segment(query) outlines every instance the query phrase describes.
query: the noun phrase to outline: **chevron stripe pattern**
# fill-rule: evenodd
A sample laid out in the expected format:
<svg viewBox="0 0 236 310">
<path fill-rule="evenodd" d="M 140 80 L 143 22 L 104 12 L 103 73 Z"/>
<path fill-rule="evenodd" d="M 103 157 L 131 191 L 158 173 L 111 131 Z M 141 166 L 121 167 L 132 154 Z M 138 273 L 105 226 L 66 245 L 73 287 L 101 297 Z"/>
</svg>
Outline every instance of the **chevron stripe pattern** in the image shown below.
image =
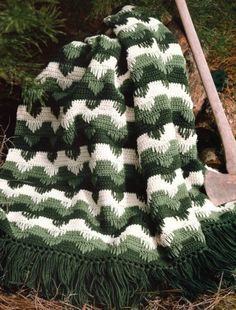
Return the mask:
<svg viewBox="0 0 236 310">
<path fill-rule="evenodd" d="M 60 299 L 67 297 L 74 304 L 81 305 L 85 302 L 94 302 L 106 308 L 128 306 L 141 302 L 145 291 L 170 287 L 181 288 L 183 293 L 196 292 L 217 286 L 217 273 L 234 268 L 236 263 L 235 217 L 236 203 L 228 203 L 216 208 L 204 193 L 204 173 L 206 168 L 198 159 L 191 97 L 189 93 L 185 61 L 178 43 L 172 34 L 157 18 L 147 15 L 142 9 L 127 5 L 117 13 L 107 17 L 104 21 L 112 30 L 111 37 L 102 34 L 86 38 L 84 43 L 73 41 L 62 48 L 36 79 L 47 91 L 47 100 L 44 105 L 37 102 L 31 107 L 21 104 L 18 108 L 14 142 L 0 171 L 0 274 L 4 286 L 23 285 L 32 288 L 38 288 L 43 295 L 50 298 L 57 292 Z"/>
</svg>

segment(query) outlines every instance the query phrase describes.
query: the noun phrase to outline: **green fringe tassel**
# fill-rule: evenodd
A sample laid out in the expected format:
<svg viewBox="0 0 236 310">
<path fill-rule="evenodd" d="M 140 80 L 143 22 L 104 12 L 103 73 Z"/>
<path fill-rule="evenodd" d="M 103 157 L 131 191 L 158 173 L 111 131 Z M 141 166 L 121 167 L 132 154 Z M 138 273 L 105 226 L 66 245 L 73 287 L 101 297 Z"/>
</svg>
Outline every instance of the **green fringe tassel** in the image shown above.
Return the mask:
<svg viewBox="0 0 236 310">
<path fill-rule="evenodd" d="M 125 305 L 130 304 L 130 299 L 135 306 L 141 302 L 141 296 L 140 291 L 147 292 L 148 286 L 148 275 L 144 267 L 133 263 L 127 263 L 119 259 L 105 261 L 101 259 L 87 261 L 83 258 L 79 258 L 74 255 L 35 246 L 27 245 L 12 239 L 7 236 L 0 238 L 0 273 L 1 277 L 0 281 L 1 285 L 7 289 L 25 287 L 35 289 L 43 297 L 47 299 L 59 299 L 68 301 L 75 305 L 80 306 L 86 303 L 95 304 L 99 301 L 99 305 L 106 309 L 111 309 L 114 305 L 118 309 Z"/>
<path fill-rule="evenodd" d="M 140 265 L 118 258 L 90 260 L 71 254 L 37 246 L 25 244 L 20 241 L 15 240 L 1 232 L 0 245 L 0 284 L 7 289 L 26 287 L 36 289 L 41 296 L 47 299 L 57 299 L 66 300 L 79 307 L 85 303 L 94 304 L 109 309 L 113 307 L 120 309 L 125 306 L 140 306 L 149 291 L 171 288 L 182 290 L 181 294 L 191 298 L 199 293 L 217 290 L 222 271 L 230 275 L 228 285 L 236 284 L 233 275 L 233 270 L 236 265 L 236 240 L 235 236 L 236 226 L 235 219 L 217 226 L 203 225 L 208 248 L 178 259 L 164 267 L 153 263 L 145 265 Z"/>
</svg>

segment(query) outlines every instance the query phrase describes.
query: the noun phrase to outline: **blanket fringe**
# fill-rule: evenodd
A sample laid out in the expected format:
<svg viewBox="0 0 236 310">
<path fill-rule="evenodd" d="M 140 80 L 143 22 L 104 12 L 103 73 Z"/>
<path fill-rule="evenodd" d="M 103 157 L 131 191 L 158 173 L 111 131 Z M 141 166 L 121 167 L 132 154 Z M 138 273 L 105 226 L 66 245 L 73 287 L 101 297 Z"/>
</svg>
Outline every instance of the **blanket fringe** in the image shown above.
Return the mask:
<svg viewBox="0 0 236 310">
<path fill-rule="evenodd" d="M 139 304 L 141 301 L 140 297 L 142 291 L 148 291 L 148 275 L 144 266 L 137 266 L 133 263 L 127 263 L 121 260 L 110 260 L 96 259 L 86 260 L 83 258 L 79 258 L 72 254 L 54 251 L 24 244 L 7 237 L 0 239 L 0 259 L 1 263 L 0 270 L 0 282 L 3 287 L 10 290 L 25 287 L 34 289 L 43 297 L 47 299 L 60 299 L 71 303 L 78 306 L 89 303 L 97 305 L 96 301 L 98 300 L 103 309 L 111 309 L 114 305 L 118 309 L 125 305 L 128 305 L 131 298 L 133 304 Z"/>
<path fill-rule="evenodd" d="M 217 290 L 222 272 L 226 273 L 227 281 L 225 285 L 235 285 L 235 280 L 233 273 L 236 263 L 236 241 L 235 237 L 236 223 L 227 221 L 227 223 L 206 227 L 205 232 L 208 248 L 188 255 L 179 259 L 165 267 L 152 263 L 141 265 L 118 259 L 95 259 L 85 260 L 84 256 L 79 258 L 76 255 L 27 244 L 12 239 L 6 235 L 0 239 L 0 273 L 1 277 L 0 282 L 2 286 L 8 289 L 24 287 L 35 289 L 39 294 L 48 299 L 61 299 L 78 306 L 89 303 L 109 309 L 113 307 L 120 309 L 125 306 L 131 306 L 140 305 L 149 292 L 155 290 L 160 293 L 164 289 L 172 288 L 181 290 L 181 294 L 191 298 L 197 294 L 209 290 L 213 292 Z"/>
</svg>

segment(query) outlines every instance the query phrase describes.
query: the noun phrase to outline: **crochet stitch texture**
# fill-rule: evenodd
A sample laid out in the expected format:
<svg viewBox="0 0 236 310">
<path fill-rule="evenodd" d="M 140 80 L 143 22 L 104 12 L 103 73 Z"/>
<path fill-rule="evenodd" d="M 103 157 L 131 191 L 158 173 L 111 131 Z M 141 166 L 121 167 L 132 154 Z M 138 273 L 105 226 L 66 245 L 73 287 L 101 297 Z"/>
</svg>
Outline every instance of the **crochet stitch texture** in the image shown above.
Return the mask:
<svg viewBox="0 0 236 310">
<path fill-rule="evenodd" d="M 181 288 L 183 293 L 193 294 L 217 287 L 220 273 L 228 270 L 229 276 L 236 265 L 236 223 L 235 218 L 236 204 L 232 202 L 216 208 L 209 200 L 203 190 L 205 168 L 198 158 L 191 98 L 189 94 L 185 60 L 180 47 L 173 35 L 159 20 L 146 14 L 140 8 L 126 6 L 117 13 L 108 17 L 104 21 L 113 31 L 111 36 L 99 35 L 86 38 L 85 42 L 74 41 L 64 46 L 37 78 L 45 89 L 47 101 L 43 104 L 37 101 L 31 107 L 21 104 L 18 108 L 14 142 L 0 171 L 0 268 L 1 284 L 7 287 L 25 286 L 37 289 L 48 299 L 56 294 L 60 298 L 67 298 L 76 305 L 94 302 L 107 308 L 135 305 L 141 301 L 146 292 L 170 288 Z"/>
</svg>

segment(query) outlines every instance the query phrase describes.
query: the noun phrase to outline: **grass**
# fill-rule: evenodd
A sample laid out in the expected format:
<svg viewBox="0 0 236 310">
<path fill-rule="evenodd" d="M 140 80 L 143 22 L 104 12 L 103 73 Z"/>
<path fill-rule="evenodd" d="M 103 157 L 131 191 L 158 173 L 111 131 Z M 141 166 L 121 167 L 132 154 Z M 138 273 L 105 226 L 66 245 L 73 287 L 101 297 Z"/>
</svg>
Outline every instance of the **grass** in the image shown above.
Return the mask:
<svg viewBox="0 0 236 310">
<path fill-rule="evenodd" d="M 201 295 L 192 302 L 180 296 L 172 291 L 165 297 L 156 296 L 156 297 L 146 301 L 146 306 L 139 307 L 140 310 L 189 310 L 236 310 L 236 293 L 229 289 L 228 290 L 219 288 L 218 292 L 214 294 L 205 294 Z M 1 289 L 0 290 L 0 310 L 102 310 L 104 309 L 85 304 L 82 308 L 73 306 L 66 302 L 51 300 L 46 300 L 42 298 L 34 291 L 20 290 L 14 294 L 10 294 Z M 123 308 L 127 310 L 132 308 Z"/>
</svg>

